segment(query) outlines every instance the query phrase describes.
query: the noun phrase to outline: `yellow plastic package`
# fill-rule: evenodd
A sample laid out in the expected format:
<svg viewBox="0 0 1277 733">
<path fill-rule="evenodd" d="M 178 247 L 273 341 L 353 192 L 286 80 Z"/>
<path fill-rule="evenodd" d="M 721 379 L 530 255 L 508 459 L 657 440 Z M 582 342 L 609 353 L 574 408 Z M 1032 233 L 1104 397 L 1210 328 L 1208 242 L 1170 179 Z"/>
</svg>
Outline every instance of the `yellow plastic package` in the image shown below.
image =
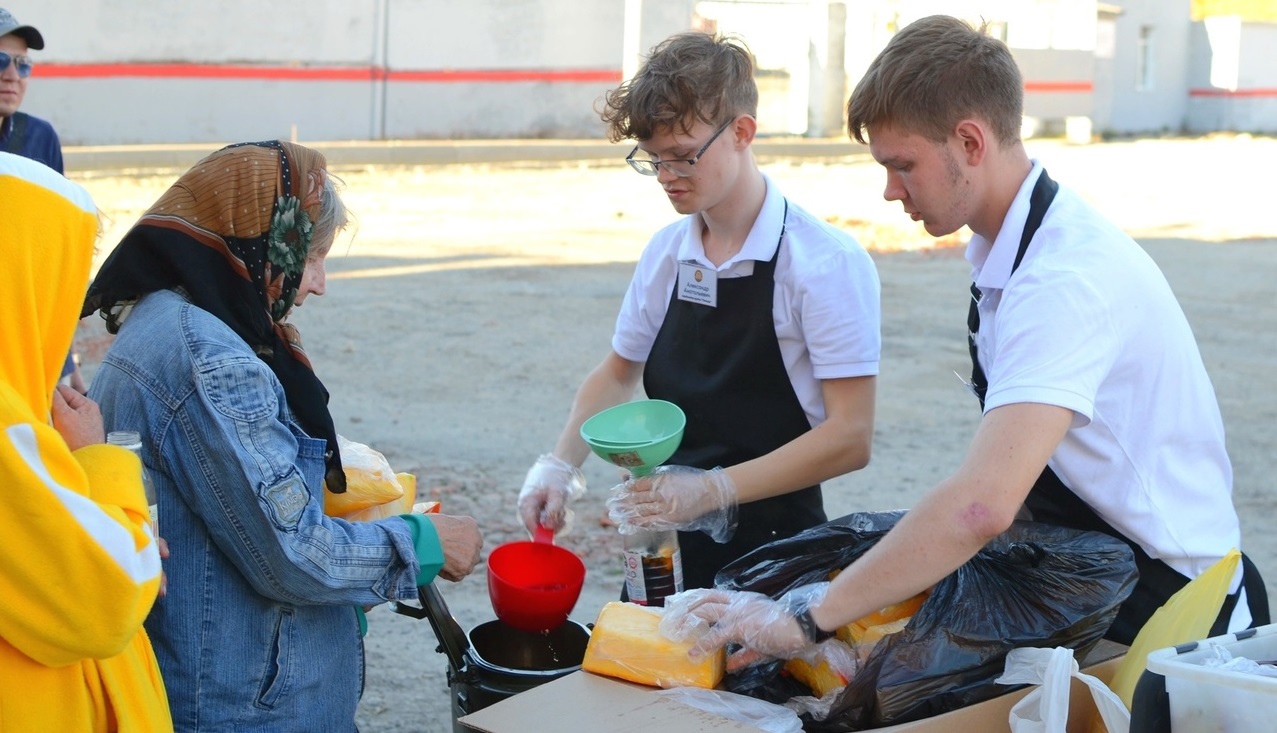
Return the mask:
<svg viewBox="0 0 1277 733">
<path fill-rule="evenodd" d="M 347 490 L 340 494 L 324 490 L 324 506 L 326 514 L 352 521 L 371 521 L 414 511 L 416 500 L 416 477 L 408 473 L 395 473 L 383 454 L 366 445 L 348 440 L 338 434 L 338 443 L 342 457 L 343 469 L 347 479 Z M 431 511 L 426 507 L 421 513 Z"/>
</svg>

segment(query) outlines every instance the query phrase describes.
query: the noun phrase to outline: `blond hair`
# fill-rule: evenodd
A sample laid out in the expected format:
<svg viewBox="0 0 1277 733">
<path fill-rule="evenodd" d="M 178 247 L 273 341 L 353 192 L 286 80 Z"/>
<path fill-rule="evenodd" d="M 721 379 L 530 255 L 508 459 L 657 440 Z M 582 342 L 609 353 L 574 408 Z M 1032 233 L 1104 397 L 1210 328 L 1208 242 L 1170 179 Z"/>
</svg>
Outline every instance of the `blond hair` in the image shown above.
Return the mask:
<svg viewBox="0 0 1277 733">
<path fill-rule="evenodd" d="M 987 35 L 987 23 L 976 29 L 961 20 L 937 14 L 919 20 L 902 29 L 875 58 L 851 95 L 847 109 L 848 133 L 857 141 L 865 144 L 867 127 L 880 124 L 940 142 L 946 140 L 960 120 L 975 117 L 988 122 L 1001 145 L 1019 141 L 1023 110 L 1023 81 L 1019 70 L 1006 44 Z"/>
</svg>

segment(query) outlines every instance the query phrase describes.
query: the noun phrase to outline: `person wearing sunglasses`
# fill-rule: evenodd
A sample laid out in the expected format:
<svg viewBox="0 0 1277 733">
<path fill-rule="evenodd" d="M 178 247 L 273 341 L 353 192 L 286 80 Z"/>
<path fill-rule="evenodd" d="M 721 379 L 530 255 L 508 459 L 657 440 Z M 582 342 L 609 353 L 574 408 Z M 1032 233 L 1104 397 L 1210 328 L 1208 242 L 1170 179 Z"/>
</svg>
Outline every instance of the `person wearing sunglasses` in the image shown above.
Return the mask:
<svg viewBox="0 0 1277 733">
<path fill-rule="evenodd" d="M 12 153 L 41 162 L 60 173 L 64 173 L 62 152 L 59 137 L 50 123 L 38 117 L 19 111 L 26 92 L 33 65 L 29 51 L 44 49 L 45 43 L 42 35 L 35 27 L 21 24 L 7 9 L 0 8 L 0 151 Z"/>
<path fill-rule="evenodd" d="M 820 482 L 865 467 L 870 455 L 880 348 L 880 291 L 875 265 L 858 242 L 791 201 L 757 165 L 751 146 L 758 130 L 753 56 L 741 39 L 688 31 L 659 43 L 634 77 L 606 95 L 600 113 L 612 141 L 637 141 L 625 161 L 636 173 L 647 176 L 683 217 L 656 233 L 643 251 L 620 310 L 609 354 L 583 381 L 553 451 L 540 457 L 528 473 L 518 501 L 522 520 L 530 531 L 539 523 L 559 529 L 566 523 L 566 503 L 585 486 L 579 466 L 590 453 L 578 430 L 596 412 L 631 399 L 641 383 L 645 396 L 677 403 L 687 417 L 680 449 L 649 477 L 628 480 L 613 489 L 608 513 L 622 531 L 678 529 L 686 588 L 709 587 L 722 566 L 766 542 L 790 536 L 826 520 Z"/>
</svg>

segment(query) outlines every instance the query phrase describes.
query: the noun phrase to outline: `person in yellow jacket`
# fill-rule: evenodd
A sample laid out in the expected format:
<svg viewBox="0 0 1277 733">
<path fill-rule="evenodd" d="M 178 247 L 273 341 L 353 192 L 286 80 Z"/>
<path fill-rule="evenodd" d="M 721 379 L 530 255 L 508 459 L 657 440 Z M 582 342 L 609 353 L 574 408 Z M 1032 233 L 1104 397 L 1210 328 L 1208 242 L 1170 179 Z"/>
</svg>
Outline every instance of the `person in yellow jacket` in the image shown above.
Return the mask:
<svg viewBox="0 0 1277 733">
<path fill-rule="evenodd" d="M 139 460 L 125 449 L 104 444 L 103 422 L 97 404 L 66 386 L 57 386 L 60 369 L 70 346 L 89 273 L 99 222 L 89 193 L 42 164 L 0 152 L 0 408 L 0 533 L 6 552 L 0 564 L 0 729 L 3 733 L 128 731 L 144 733 L 173 730 L 157 661 L 142 625 L 159 591 L 162 577 L 159 549 L 149 527 Z"/>
</svg>

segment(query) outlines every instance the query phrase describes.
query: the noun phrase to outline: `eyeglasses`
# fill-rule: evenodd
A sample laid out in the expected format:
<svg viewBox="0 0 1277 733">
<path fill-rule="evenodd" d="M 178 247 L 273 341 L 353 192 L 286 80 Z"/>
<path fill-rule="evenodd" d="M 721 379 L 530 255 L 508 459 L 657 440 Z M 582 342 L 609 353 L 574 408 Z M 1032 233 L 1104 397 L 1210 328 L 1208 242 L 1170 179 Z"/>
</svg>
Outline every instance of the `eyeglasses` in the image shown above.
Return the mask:
<svg viewBox="0 0 1277 733">
<path fill-rule="evenodd" d="M 638 173 L 648 176 L 656 176 L 659 172 L 659 168 L 663 166 L 678 177 L 690 177 L 694 172 L 694 167 L 698 161 L 722 132 L 735 121 L 735 117 L 725 122 L 691 158 L 683 159 L 658 160 L 646 159 L 635 159 L 635 154 L 639 152 L 639 146 L 635 147 L 626 158 L 626 162 Z"/>
<path fill-rule="evenodd" d="M 6 52 L 0 51 L 0 74 L 7 70 L 11 63 L 15 66 L 19 77 L 22 78 L 27 78 L 31 73 L 33 66 L 31 59 L 25 55 L 14 55 Z"/>
</svg>

